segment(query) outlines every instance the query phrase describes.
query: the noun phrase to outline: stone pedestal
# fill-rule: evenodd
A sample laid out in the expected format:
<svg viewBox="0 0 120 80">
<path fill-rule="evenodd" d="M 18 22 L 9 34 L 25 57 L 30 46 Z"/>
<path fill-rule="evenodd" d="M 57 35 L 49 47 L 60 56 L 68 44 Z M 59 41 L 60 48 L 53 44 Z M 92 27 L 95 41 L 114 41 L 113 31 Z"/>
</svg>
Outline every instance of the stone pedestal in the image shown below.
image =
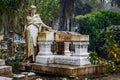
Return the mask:
<svg viewBox="0 0 120 80">
<path fill-rule="evenodd" d="M 65 54 L 65 55 L 52 55 L 51 48 L 51 46 L 52 42 L 39 42 L 39 45 L 40 51 L 36 57 L 36 63 L 45 64 L 55 64 L 53 63 L 58 64 L 73 65 L 81 66 L 82 65 L 90 64 L 90 63 L 88 59 L 88 52 L 87 50 L 88 46 L 88 42 L 73 42 L 73 43 L 75 46 L 75 54 L 72 56 L 66 56 L 66 55 L 70 55 L 69 47 L 69 43 L 71 42 L 64 42 L 65 48 L 64 50 Z"/>
<path fill-rule="evenodd" d="M 91 64 L 89 60 L 88 59 L 89 54 L 88 51 L 88 46 L 89 42 L 84 42 L 80 41 L 82 42 L 73 42 L 73 43 L 75 46 L 75 52 L 74 56 L 78 56 L 80 59 L 80 65 L 82 65 Z"/>
<path fill-rule="evenodd" d="M 51 46 L 53 42 L 51 41 L 45 41 L 47 42 L 43 41 L 45 42 L 42 41 L 40 42 L 39 43 L 39 52 L 37 56 L 36 57 L 36 63 L 45 64 L 49 63 L 53 63 L 54 59 L 53 61 L 53 54 L 52 56 L 53 53 L 51 51 Z"/>
<path fill-rule="evenodd" d="M 73 42 L 73 43 L 75 46 L 75 54 L 73 55 L 78 56 L 88 56 L 89 55 L 88 50 L 88 46 L 89 42 Z"/>
<path fill-rule="evenodd" d="M 20 74 L 14 74 L 13 79 L 11 80 L 36 80 L 36 74 L 32 72 L 23 72 Z"/>
<path fill-rule="evenodd" d="M 39 50 L 40 50 L 38 54 L 39 55 L 52 55 L 51 48 L 52 41 L 42 41 L 38 42 L 39 46 Z"/>
<path fill-rule="evenodd" d="M 89 42 L 89 36 L 83 35 L 78 34 L 78 33 L 62 32 L 41 32 L 38 34 L 38 38 L 39 50 L 40 50 L 37 56 L 36 57 L 36 62 L 40 64 L 58 64 L 71 65 L 75 65 L 79 66 L 89 64 L 91 63 L 88 60 L 88 52 L 87 50 Z M 64 41 L 64 46 L 63 50 L 65 55 L 53 55 L 53 53 L 51 51 L 51 46 L 53 42 L 54 41 L 58 42 L 62 42 L 63 43 Z M 75 46 L 75 54 L 72 55 L 74 56 L 69 56 L 71 55 L 69 50 L 69 46 L 70 42 L 74 42 L 73 43 Z"/>
</svg>

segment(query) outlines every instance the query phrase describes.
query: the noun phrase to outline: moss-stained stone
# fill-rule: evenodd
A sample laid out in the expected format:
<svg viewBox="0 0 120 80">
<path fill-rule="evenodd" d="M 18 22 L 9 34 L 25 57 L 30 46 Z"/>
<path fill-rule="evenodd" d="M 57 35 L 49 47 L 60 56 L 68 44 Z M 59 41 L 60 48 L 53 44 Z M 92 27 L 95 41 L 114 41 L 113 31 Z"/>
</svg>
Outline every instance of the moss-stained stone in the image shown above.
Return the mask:
<svg viewBox="0 0 120 80">
<path fill-rule="evenodd" d="M 5 60 L 1 59 L 0 60 L 0 66 L 6 65 L 5 64 Z"/>
<path fill-rule="evenodd" d="M 35 73 L 31 72 L 23 72 L 20 74 L 14 74 L 13 79 L 14 80 L 36 80 L 36 78 L 37 78 Z"/>
<path fill-rule="evenodd" d="M 32 63 L 32 71 L 40 73 L 51 74 L 63 76 L 82 76 L 94 74 L 97 74 L 106 72 L 106 69 L 102 69 L 106 67 L 93 65 L 79 66 L 74 66 L 66 65 L 52 64 L 43 64 L 45 65 L 41 64 L 34 63 L 33 65 Z"/>
<path fill-rule="evenodd" d="M 38 41 L 59 41 L 57 42 L 62 41 L 89 41 L 89 35 L 83 35 L 73 32 L 57 31 L 53 32 L 55 31 L 51 32 L 45 31 L 47 32 L 39 32 L 38 35 Z"/>
<path fill-rule="evenodd" d="M 46 31 L 47 32 L 39 32 L 38 35 L 38 41 L 49 41 L 54 40 L 54 32 L 50 32 Z"/>
<path fill-rule="evenodd" d="M 85 75 L 85 67 L 82 67 L 77 69 L 77 74 L 81 76 Z"/>
<path fill-rule="evenodd" d="M 12 75 L 12 67 L 10 66 L 0 66 L 0 76 L 4 75 L 5 77 L 5 75 L 7 76 L 10 75 L 8 76 Z"/>
</svg>

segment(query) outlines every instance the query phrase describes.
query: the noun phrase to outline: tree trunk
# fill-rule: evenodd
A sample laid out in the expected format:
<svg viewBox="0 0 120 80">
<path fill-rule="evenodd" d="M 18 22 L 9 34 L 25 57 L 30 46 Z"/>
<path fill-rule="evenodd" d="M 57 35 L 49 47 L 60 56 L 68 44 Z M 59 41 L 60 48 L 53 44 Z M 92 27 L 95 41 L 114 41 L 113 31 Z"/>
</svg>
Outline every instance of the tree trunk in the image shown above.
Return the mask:
<svg viewBox="0 0 120 80">
<path fill-rule="evenodd" d="M 60 0 L 60 8 L 61 6 L 60 12 L 61 16 L 60 14 L 60 19 L 59 26 L 58 30 L 66 31 L 70 29 L 68 28 L 71 27 L 69 23 L 70 22 L 72 17 L 74 17 L 72 15 L 74 12 L 73 8 L 74 10 L 74 4 L 75 0 Z"/>
</svg>

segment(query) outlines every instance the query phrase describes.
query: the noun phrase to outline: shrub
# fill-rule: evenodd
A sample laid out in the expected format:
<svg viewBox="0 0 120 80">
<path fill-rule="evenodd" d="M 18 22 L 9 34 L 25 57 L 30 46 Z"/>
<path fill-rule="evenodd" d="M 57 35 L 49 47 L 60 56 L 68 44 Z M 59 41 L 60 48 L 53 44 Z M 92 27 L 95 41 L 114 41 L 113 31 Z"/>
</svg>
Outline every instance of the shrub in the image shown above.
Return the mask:
<svg viewBox="0 0 120 80">
<path fill-rule="evenodd" d="M 8 53 L 10 54 L 6 53 L 0 53 L 0 58 L 5 60 L 7 66 L 8 65 L 13 67 L 13 71 L 14 71 L 18 69 L 19 65 L 20 62 L 23 61 L 24 57 L 24 54 L 18 54 Z"/>
<path fill-rule="evenodd" d="M 90 52 L 89 56 L 89 60 L 91 63 L 92 64 L 99 64 L 100 65 L 105 64 L 105 60 L 102 58 L 98 56 L 96 52 Z"/>
<path fill-rule="evenodd" d="M 80 15 L 76 17 L 77 21 L 79 25 L 79 29 L 80 27 L 79 32 L 82 34 L 89 34 L 90 36 L 90 45 L 89 49 L 92 51 L 96 51 L 96 46 L 97 48 L 96 44 L 101 32 L 105 31 L 108 29 L 106 28 L 112 25 L 120 25 L 120 13 L 109 11 L 98 11 L 96 12 L 91 13 L 84 15 Z"/>
</svg>

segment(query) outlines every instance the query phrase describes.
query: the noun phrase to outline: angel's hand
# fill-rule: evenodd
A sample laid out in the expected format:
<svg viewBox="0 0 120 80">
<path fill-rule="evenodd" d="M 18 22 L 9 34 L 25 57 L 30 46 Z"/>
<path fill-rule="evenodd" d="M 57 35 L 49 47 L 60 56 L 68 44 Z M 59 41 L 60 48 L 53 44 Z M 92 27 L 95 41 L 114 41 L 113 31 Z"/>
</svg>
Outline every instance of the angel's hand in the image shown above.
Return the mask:
<svg viewBox="0 0 120 80">
<path fill-rule="evenodd" d="M 49 29 L 47 30 L 52 31 L 52 28 L 50 27 L 47 28 Z"/>
</svg>

